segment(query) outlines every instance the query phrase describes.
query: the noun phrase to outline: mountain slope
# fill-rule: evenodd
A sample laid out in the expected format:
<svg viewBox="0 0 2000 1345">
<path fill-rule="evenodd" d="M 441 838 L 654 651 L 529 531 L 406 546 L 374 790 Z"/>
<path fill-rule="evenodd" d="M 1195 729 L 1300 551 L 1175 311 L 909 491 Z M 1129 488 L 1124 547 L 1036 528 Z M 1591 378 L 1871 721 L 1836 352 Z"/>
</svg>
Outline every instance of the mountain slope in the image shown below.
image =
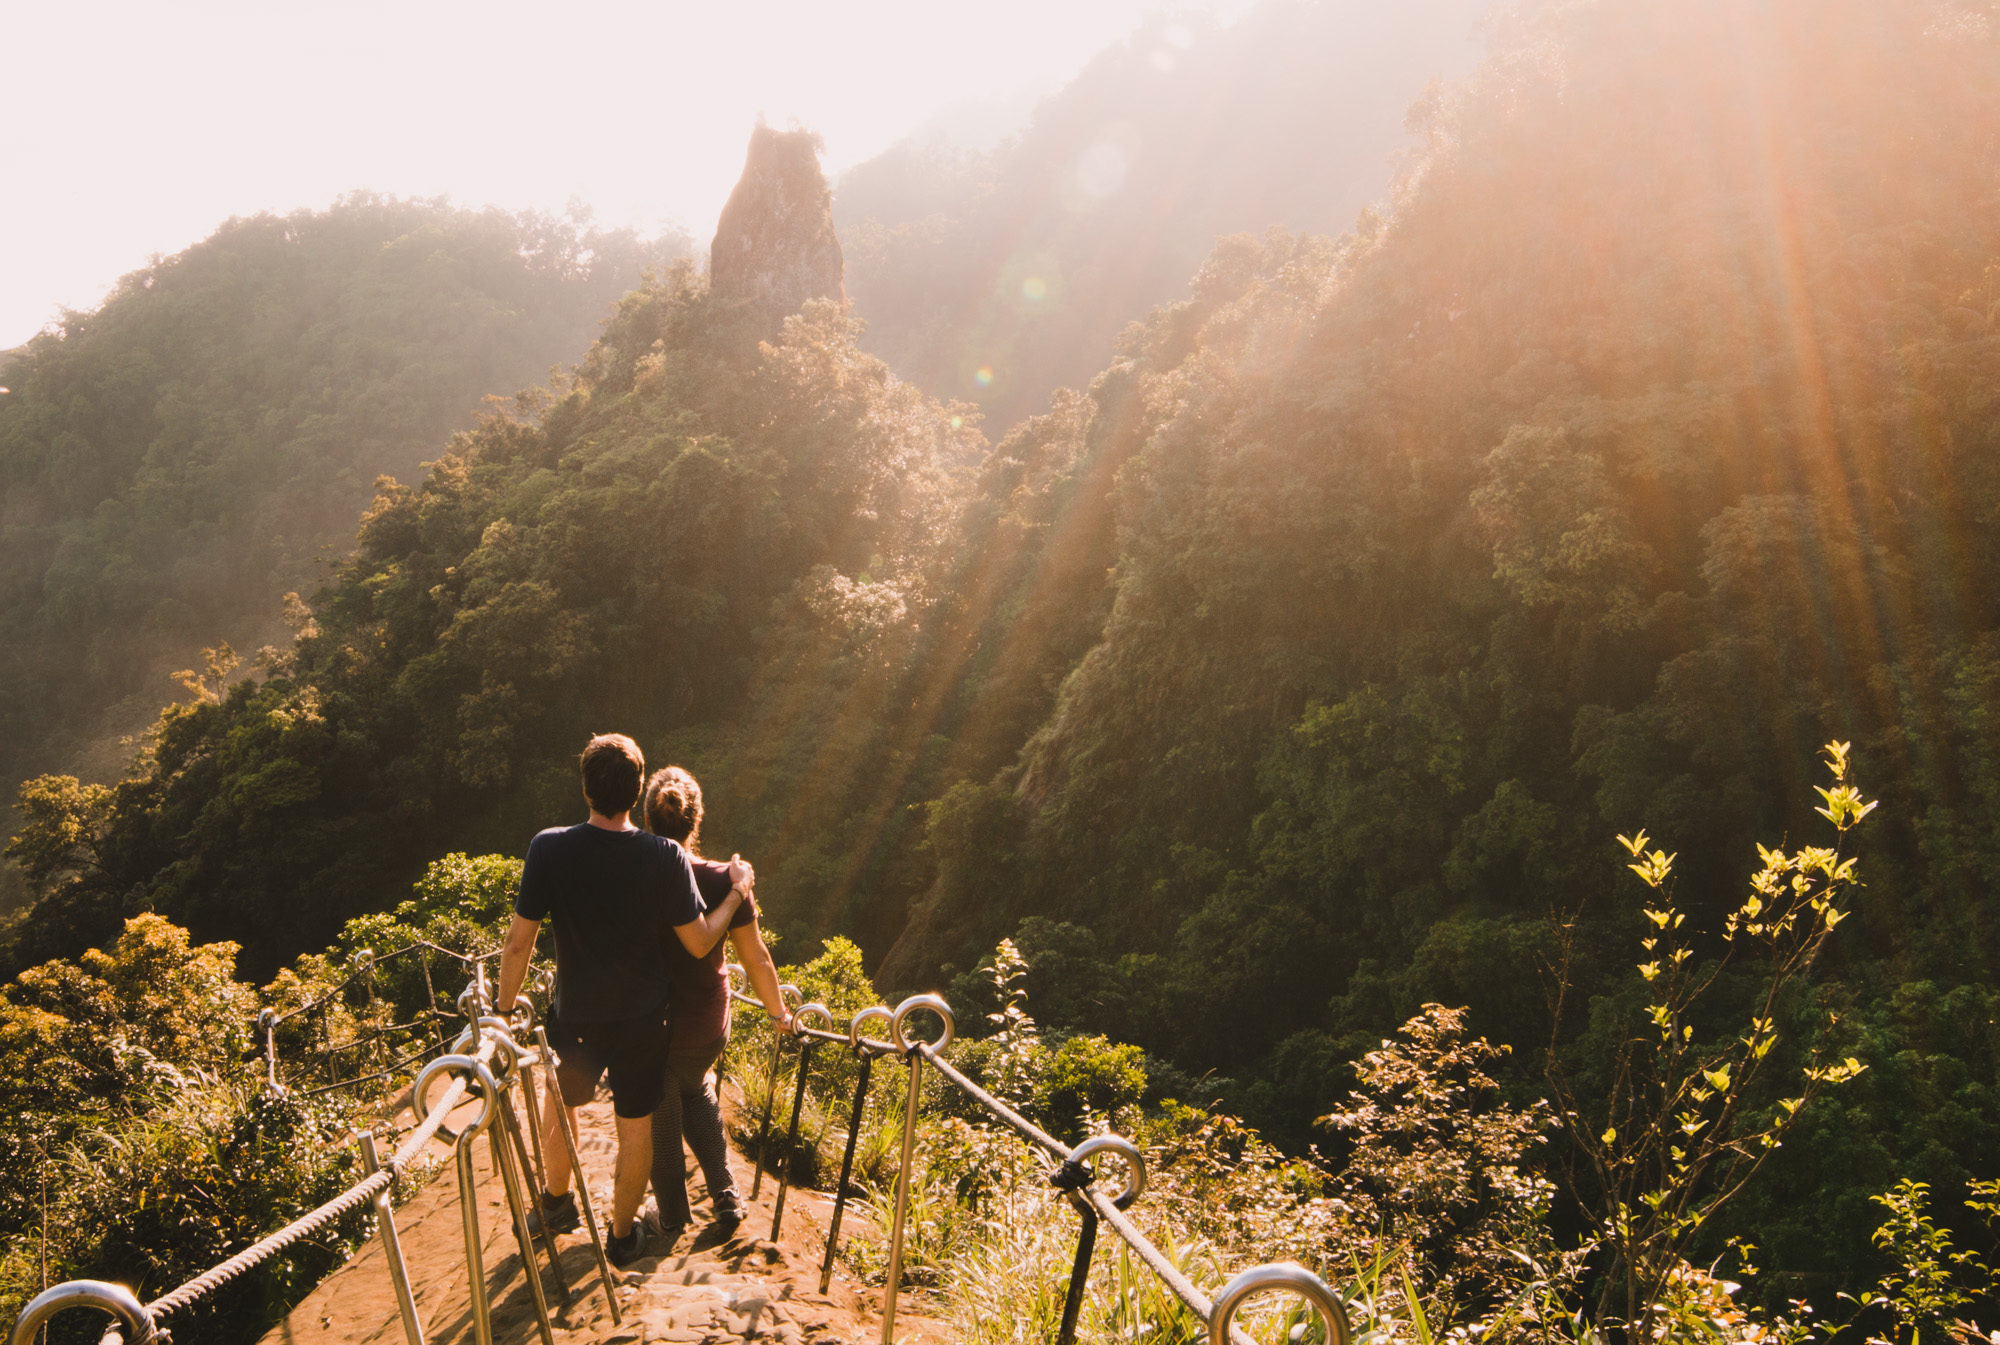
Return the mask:
<svg viewBox="0 0 2000 1345">
<path fill-rule="evenodd" d="M 0 776 L 11 780 L 58 764 L 115 776 L 126 756 L 115 740 L 148 724 L 172 689 L 164 674 L 197 661 L 199 648 L 225 639 L 245 651 L 282 636 L 278 598 L 321 581 L 320 553 L 344 551 L 377 474 L 411 474 L 489 393 L 508 393 L 582 350 L 614 300 L 671 247 L 588 231 L 570 222 L 357 195 L 324 212 L 233 220 L 203 243 L 127 276 L 99 310 L 74 314 L 15 353 L 0 406 L 0 715 Z"/>
</svg>

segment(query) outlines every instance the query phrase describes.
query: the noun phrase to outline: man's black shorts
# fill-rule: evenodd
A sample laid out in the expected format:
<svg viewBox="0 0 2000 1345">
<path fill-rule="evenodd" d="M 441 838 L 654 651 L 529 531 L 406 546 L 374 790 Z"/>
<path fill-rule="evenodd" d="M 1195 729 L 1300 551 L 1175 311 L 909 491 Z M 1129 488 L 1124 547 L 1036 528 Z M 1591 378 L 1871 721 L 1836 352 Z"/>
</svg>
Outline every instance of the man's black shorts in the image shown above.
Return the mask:
<svg viewBox="0 0 2000 1345">
<path fill-rule="evenodd" d="M 558 1058 L 557 1079 L 565 1104 L 577 1107 L 592 1100 L 599 1080 L 607 1076 L 616 1116 L 632 1119 L 648 1116 L 657 1108 L 663 1093 L 671 1031 L 665 1010 L 622 1020 L 571 1025 L 554 1016 L 548 1022 L 549 1041 Z"/>
</svg>

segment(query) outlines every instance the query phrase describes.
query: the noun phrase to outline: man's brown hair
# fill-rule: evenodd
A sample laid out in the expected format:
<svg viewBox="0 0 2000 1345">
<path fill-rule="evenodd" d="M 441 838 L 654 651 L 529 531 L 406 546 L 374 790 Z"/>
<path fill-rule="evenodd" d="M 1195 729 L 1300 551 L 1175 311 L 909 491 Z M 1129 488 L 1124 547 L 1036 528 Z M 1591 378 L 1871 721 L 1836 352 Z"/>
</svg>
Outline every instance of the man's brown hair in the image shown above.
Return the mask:
<svg viewBox="0 0 2000 1345">
<path fill-rule="evenodd" d="M 582 752 L 579 763 L 585 795 L 594 811 L 609 818 L 627 812 L 638 802 L 645 773 L 644 755 L 632 739 L 622 734 L 602 734 L 592 738 Z"/>
<path fill-rule="evenodd" d="M 648 827 L 656 834 L 680 842 L 691 854 L 695 853 L 704 809 L 700 787 L 689 772 L 678 766 L 669 766 L 654 773 L 647 784 L 645 813 Z"/>
</svg>

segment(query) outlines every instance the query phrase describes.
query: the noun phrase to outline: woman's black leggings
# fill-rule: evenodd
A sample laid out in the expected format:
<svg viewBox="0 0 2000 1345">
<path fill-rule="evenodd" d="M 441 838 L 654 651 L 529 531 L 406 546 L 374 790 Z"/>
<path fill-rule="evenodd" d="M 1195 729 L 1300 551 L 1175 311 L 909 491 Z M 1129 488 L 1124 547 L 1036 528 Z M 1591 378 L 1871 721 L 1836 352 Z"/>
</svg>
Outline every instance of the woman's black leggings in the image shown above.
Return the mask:
<svg viewBox="0 0 2000 1345">
<path fill-rule="evenodd" d="M 667 1076 L 661 1103 L 653 1114 L 651 1179 L 662 1223 L 669 1230 L 684 1228 L 692 1221 L 683 1139 L 700 1165 L 716 1218 L 743 1214 L 743 1203 L 728 1163 L 728 1149 L 712 1070 L 726 1043 L 726 1036 L 704 1046 L 669 1049 L 667 1060 Z"/>
</svg>

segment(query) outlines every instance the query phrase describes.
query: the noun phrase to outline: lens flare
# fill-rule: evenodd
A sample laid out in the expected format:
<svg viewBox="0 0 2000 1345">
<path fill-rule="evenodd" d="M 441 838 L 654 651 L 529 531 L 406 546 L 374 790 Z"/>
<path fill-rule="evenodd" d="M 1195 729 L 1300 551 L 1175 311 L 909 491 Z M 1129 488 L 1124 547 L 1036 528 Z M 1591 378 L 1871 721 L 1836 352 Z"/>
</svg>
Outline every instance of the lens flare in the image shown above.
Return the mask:
<svg viewBox="0 0 2000 1345">
<path fill-rule="evenodd" d="M 994 381 L 994 374 L 991 366 L 982 366 L 975 371 L 973 378 L 974 383 L 981 389 L 991 387 Z"/>
<path fill-rule="evenodd" d="M 1046 283 L 1041 277 L 1031 276 L 1024 279 L 1021 286 L 1021 292 L 1023 299 L 1032 302 L 1039 302 L 1046 297 L 1047 289 Z"/>
</svg>

